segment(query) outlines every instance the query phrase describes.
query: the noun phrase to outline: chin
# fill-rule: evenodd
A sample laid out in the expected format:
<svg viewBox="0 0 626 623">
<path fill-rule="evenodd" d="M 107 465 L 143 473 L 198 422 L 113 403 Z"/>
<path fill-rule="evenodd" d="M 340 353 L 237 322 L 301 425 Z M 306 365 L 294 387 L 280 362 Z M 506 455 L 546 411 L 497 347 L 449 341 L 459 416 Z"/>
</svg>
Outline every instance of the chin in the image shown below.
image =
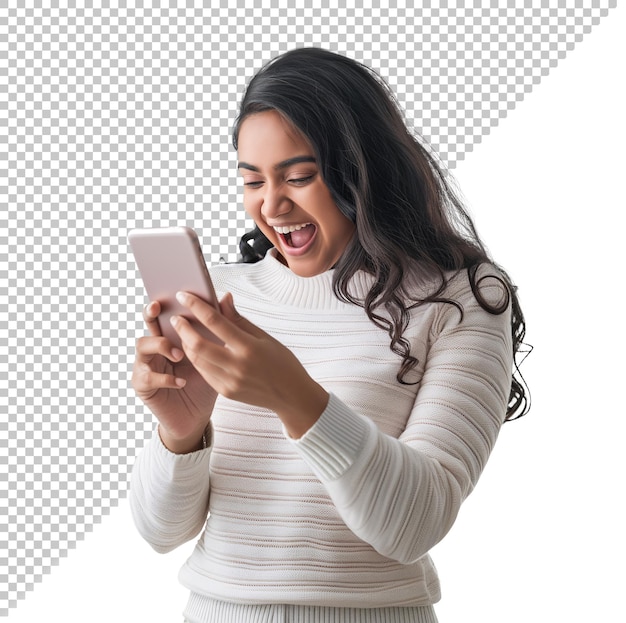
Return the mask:
<svg viewBox="0 0 626 623">
<path fill-rule="evenodd" d="M 314 277 L 326 271 L 322 269 L 317 269 L 313 267 L 308 267 L 298 266 L 297 264 L 286 262 L 287 265 L 293 273 L 300 277 L 306 278 L 309 277 Z"/>
<path fill-rule="evenodd" d="M 311 263 L 294 261 L 283 257 L 285 264 L 289 267 L 292 272 L 300 277 L 306 278 L 307 277 L 313 277 L 324 273 L 331 269 L 333 265 L 319 264 L 315 264 Z"/>
</svg>

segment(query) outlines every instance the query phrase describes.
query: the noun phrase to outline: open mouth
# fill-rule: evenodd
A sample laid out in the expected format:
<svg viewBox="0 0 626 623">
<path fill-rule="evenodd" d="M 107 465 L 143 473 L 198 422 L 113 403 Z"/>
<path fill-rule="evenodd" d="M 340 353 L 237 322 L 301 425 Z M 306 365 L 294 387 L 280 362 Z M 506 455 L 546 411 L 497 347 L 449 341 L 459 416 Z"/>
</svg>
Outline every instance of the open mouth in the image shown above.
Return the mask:
<svg viewBox="0 0 626 623">
<path fill-rule="evenodd" d="M 286 227 L 274 227 L 281 240 L 284 249 L 288 252 L 298 255 L 306 251 L 311 244 L 315 236 L 317 230 L 316 226 L 311 223 Z"/>
</svg>

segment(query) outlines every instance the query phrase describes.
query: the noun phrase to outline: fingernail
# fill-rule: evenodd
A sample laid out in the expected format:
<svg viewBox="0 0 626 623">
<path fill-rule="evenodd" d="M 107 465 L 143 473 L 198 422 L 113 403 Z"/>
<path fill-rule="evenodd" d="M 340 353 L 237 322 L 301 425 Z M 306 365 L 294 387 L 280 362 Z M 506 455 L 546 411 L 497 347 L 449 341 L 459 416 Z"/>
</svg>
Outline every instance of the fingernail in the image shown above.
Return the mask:
<svg viewBox="0 0 626 623">
<path fill-rule="evenodd" d="M 186 304 L 188 300 L 188 295 L 184 292 L 177 292 L 176 295 L 178 302 L 184 305 Z"/>
<path fill-rule="evenodd" d="M 176 360 L 179 360 L 183 358 L 184 354 L 181 350 L 177 348 L 173 348 L 171 352 L 172 358 Z"/>
<path fill-rule="evenodd" d="M 170 323 L 175 327 L 178 323 L 180 319 L 179 320 L 179 316 L 171 316 L 170 319 Z"/>
<path fill-rule="evenodd" d="M 175 382 L 177 386 L 182 388 L 183 387 L 186 385 L 186 380 L 182 378 L 177 378 L 176 377 Z"/>
</svg>

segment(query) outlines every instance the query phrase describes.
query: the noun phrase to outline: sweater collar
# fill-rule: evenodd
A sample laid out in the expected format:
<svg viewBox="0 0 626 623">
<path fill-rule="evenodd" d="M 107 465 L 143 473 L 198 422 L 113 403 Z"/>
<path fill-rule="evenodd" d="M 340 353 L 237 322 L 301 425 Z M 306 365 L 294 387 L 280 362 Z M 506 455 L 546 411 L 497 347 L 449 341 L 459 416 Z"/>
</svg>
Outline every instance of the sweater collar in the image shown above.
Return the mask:
<svg viewBox="0 0 626 623">
<path fill-rule="evenodd" d="M 272 300 L 282 304 L 312 309 L 329 308 L 339 308 L 347 305 L 335 296 L 332 286 L 335 270 L 331 269 L 321 274 L 310 277 L 301 277 L 292 271 L 277 258 L 277 252 L 275 248 L 271 248 L 261 262 L 263 270 L 255 271 L 257 284 Z M 358 271 L 353 277 L 350 283 L 350 291 L 357 299 L 363 299 L 371 287 L 374 279 L 363 271 Z"/>
</svg>

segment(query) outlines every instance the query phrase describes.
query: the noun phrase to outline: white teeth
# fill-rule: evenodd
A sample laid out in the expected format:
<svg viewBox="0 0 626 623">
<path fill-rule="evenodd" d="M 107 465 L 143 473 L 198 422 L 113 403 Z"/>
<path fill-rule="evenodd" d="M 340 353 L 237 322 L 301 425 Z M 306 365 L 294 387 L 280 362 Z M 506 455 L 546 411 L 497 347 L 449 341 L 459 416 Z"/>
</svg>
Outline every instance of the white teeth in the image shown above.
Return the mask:
<svg viewBox="0 0 626 623">
<path fill-rule="evenodd" d="M 304 223 L 304 224 L 285 226 L 274 226 L 274 229 L 277 233 L 285 235 L 301 229 L 311 224 L 312 223 Z"/>
</svg>

